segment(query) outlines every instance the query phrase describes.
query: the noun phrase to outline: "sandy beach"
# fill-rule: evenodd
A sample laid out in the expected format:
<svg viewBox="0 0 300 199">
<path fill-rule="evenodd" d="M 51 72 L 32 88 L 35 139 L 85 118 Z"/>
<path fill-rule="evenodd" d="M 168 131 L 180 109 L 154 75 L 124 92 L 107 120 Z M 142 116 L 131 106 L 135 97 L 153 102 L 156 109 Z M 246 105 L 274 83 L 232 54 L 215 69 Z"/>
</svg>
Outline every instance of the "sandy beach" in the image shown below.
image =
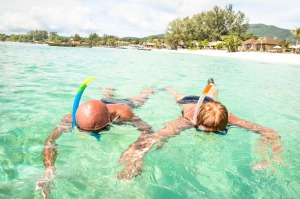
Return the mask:
<svg viewBox="0 0 300 199">
<path fill-rule="evenodd" d="M 295 65 L 299 65 L 300 67 L 300 54 L 275 53 L 259 52 L 229 52 L 221 50 L 155 50 L 157 51 L 170 52 L 174 53 L 178 53 L 193 54 L 197 55 L 214 56 L 232 58 L 237 59 L 250 60 L 262 62 L 277 63 L 290 64 Z"/>
</svg>

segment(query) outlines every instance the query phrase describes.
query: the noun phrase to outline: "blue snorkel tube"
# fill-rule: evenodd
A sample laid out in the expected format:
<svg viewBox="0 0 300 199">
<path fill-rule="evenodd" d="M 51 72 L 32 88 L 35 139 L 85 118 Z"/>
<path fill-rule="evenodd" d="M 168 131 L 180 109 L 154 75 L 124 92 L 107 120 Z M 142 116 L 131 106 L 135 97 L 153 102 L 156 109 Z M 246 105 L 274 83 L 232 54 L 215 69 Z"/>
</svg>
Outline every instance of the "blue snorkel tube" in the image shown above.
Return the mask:
<svg viewBox="0 0 300 199">
<path fill-rule="evenodd" d="M 73 126 L 77 126 L 76 119 L 76 113 L 79 106 L 80 100 L 82 95 L 84 91 L 87 86 L 87 84 L 91 81 L 95 79 L 91 77 L 91 78 L 86 79 L 79 87 L 76 95 L 74 100 L 72 112 L 72 118 Z"/>
</svg>

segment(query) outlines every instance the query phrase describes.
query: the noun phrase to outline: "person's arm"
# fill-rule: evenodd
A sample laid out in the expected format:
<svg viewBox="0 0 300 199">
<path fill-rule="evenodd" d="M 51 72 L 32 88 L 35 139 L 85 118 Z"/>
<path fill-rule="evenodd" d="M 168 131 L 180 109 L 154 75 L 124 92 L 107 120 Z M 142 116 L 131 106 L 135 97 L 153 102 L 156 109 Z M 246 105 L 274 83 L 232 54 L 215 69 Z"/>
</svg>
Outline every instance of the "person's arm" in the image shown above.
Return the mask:
<svg viewBox="0 0 300 199">
<path fill-rule="evenodd" d="M 107 104 L 108 109 L 110 114 L 111 120 L 113 123 L 118 124 L 122 124 L 125 122 L 129 124 L 138 129 L 138 130 L 143 132 L 144 131 L 147 133 L 153 133 L 152 127 L 147 123 L 137 116 L 133 114 L 132 110 L 129 106 L 121 104 Z"/>
<path fill-rule="evenodd" d="M 229 114 L 229 123 L 230 123 L 245 129 L 259 134 L 267 139 L 268 140 L 260 139 L 259 140 L 259 149 L 261 150 L 256 151 L 262 155 L 262 156 L 269 155 L 271 156 L 263 158 L 265 159 L 256 164 L 253 165 L 253 169 L 258 170 L 262 170 L 262 169 L 270 164 L 270 162 L 281 162 L 281 160 L 280 156 L 282 152 L 281 148 L 282 148 L 280 141 L 280 137 L 275 130 L 268 128 L 262 126 L 255 123 L 244 120 L 237 117 L 231 114 Z M 270 148 L 272 153 L 268 155 L 268 148 Z"/>
<path fill-rule="evenodd" d="M 143 158 L 151 148 L 155 144 L 160 142 L 164 138 L 169 138 L 178 134 L 179 132 L 193 127 L 192 123 L 188 120 L 181 116 L 173 121 L 166 124 L 164 128 L 161 129 L 156 133 L 149 134 L 147 131 L 144 131 L 137 141 L 129 146 L 127 150 L 123 152 L 119 161 L 126 166 L 118 173 L 116 177 L 123 180 L 129 180 L 140 174 L 142 170 Z M 178 93 L 173 89 L 169 87 L 166 90 L 173 94 L 174 98 L 178 101 L 182 99 L 185 96 Z M 137 126 L 142 126 L 138 117 L 137 119 L 133 124 Z M 188 106 L 182 106 L 183 110 Z"/>
<path fill-rule="evenodd" d="M 55 167 L 55 163 L 57 155 L 57 149 L 56 140 L 61 136 L 63 132 L 70 132 L 70 131 L 72 127 L 72 118 L 70 113 L 63 118 L 58 126 L 54 128 L 54 129 L 50 134 L 45 141 L 43 152 L 45 170 L 42 178 L 37 180 L 36 185 L 36 190 L 41 189 L 42 189 L 42 193 L 44 197 L 48 197 L 49 192 L 48 191 L 47 186 L 54 176 Z"/>
<path fill-rule="evenodd" d="M 276 132 L 276 131 L 273 130 L 269 128 L 267 128 L 252 122 L 250 122 L 246 120 L 241 119 L 231 114 L 229 114 L 228 117 L 228 122 L 245 129 L 248 130 L 252 131 L 256 133 L 258 133 L 267 138 L 271 140 L 275 140 L 280 138 Z"/>
<path fill-rule="evenodd" d="M 169 138 L 179 134 L 180 132 L 188 129 L 193 128 L 193 124 L 188 120 L 183 117 L 184 116 L 179 116 L 177 119 L 170 122 L 165 125 L 165 127 L 159 130 L 158 131 L 157 133 L 162 137 L 167 137 Z"/>
<path fill-rule="evenodd" d="M 130 126 L 131 125 L 140 131 L 143 131 L 141 132 L 149 134 L 154 133 L 153 129 L 152 128 L 148 123 L 144 121 L 139 117 L 135 115 L 129 122 Z"/>
<path fill-rule="evenodd" d="M 125 165 L 123 169 L 118 173 L 116 177 L 123 180 L 129 180 L 140 174 L 142 170 L 143 161 L 143 157 L 147 154 L 154 144 L 158 143 L 164 138 L 169 138 L 176 135 L 181 131 L 191 128 L 193 126 L 191 122 L 187 120 L 181 116 L 173 121 L 166 124 L 164 128 L 160 129 L 157 133 L 151 133 L 143 132 L 142 134 L 135 143 L 131 144 L 127 150 L 123 152 L 119 161 L 121 163 Z"/>
<path fill-rule="evenodd" d="M 56 141 L 62 134 L 64 132 L 70 132 L 70 131 L 72 127 L 72 119 L 71 114 L 67 114 L 69 115 L 65 115 L 58 126 L 54 129 L 45 141 L 44 150 L 43 149 L 44 161 L 44 165 L 46 169 L 52 167 L 50 168 L 54 168 L 54 164 L 57 156 Z"/>
</svg>

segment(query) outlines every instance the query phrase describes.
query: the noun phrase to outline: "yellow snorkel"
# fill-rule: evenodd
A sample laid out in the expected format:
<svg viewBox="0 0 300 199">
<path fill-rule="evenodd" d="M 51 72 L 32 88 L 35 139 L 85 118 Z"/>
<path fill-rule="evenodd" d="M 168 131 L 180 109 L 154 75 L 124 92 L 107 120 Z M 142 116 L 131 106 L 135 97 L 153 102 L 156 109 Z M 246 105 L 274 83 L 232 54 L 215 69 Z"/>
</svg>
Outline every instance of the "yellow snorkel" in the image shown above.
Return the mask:
<svg viewBox="0 0 300 199">
<path fill-rule="evenodd" d="M 205 89 L 203 91 L 196 105 L 193 118 L 192 122 L 195 126 L 197 122 L 197 116 L 200 110 L 201 105 L 202 105 L 206 95 L 210 90 L 212 86 L 213 85 L 207 85 Z"/>
</svg>

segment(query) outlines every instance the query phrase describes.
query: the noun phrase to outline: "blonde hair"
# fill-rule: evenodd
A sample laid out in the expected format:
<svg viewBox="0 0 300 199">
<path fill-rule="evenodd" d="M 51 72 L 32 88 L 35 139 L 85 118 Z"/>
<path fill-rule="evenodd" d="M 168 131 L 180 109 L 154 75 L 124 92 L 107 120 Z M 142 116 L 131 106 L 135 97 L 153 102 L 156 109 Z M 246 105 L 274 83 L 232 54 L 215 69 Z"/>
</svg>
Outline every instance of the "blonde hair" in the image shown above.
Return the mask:
<svg viewBox="0 0 300 199">
<path fill-rule="evenodd" d="M 203 104 L 200 109 L 199 113 L 197 116 L 197 121 L 196 125 L 198 126 L 202 126 L 206 129 L 204 130 L 215 132 L 227 130 L 226 129 L 228 121 L 228 112 L 226 107 L 219 102 L 213 101 L 212 102 L 208 102 Z"/>
</svg>

